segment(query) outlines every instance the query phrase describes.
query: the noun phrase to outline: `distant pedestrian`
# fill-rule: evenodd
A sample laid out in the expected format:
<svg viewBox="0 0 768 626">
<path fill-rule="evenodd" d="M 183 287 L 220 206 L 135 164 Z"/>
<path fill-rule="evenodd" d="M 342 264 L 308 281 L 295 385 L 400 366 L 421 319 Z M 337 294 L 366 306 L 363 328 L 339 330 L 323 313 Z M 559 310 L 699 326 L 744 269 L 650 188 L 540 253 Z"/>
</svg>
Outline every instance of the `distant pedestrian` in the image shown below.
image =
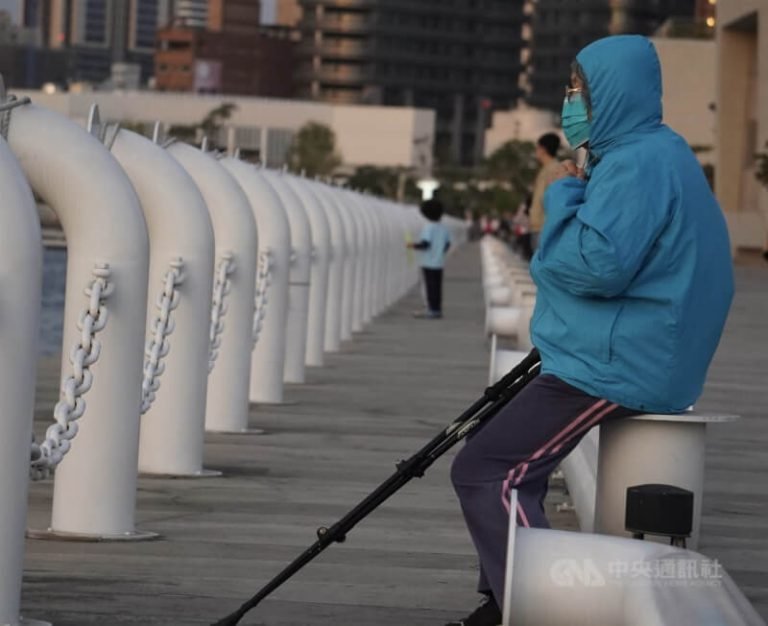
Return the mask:
<svg viewBox="0 0 768 626">
<path fill-rule="evenodd" d="M 561 144 L 560 137 L 554 133 L 548 133 L 541 136 L 537 142 L 535 154 L 537 159 L 541 165 L 534 184 L 533 195 L 529 216 L 530 245 L 532 250 L 536 251 L 540 234 L 546 217 L 543 202 L 544 194 L 549 185 L 557 178 L 561 168 L 557 156 Z"/>
<path fill-rule="evenodd" d="M 530 227 L 530 213 L 532 201 L 532 195 L 529 193 L 519 207 L 512 222 L 513 226 L 515 239 L 513 249 L 521 255 L 526 261 L 530 261 L 533 255 Z"/>
<path fill-rule="evenodd" d="M 434 198 L 423 202 L 421 206 L 421 213 L 429 221 L 422 229 L 418 242 L 406 245 L 421 252 L 421 258 L 420 262 L 422 270 L 427 302 L 427 310 L 413 315 L 416 317 L 430 319 L 440 319 L 442 315 L 442 291 L 443 269 L 445 256 L 451 244 L 450 232 L 441 220 L 444 211 L 442 203 Z"/>
</svg>

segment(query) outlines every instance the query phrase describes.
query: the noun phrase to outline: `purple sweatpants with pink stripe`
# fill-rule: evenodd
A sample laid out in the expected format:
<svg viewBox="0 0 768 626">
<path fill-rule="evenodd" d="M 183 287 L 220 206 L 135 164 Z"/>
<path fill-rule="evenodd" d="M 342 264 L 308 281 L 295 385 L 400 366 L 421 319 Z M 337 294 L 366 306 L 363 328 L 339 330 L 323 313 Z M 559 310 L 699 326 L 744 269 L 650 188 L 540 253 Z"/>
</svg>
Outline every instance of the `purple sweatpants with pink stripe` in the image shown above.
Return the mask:
<svg viewBox="0 0 768 626">
<path fill-rule="evenodd" d="M 492 592 L 500 607 L 502 603 L 511 488 L 518 490 L 517 525 L 543 528 L 550 527 L 543 511 L 550 473 L 593 426 L 605 421 L 633 415 L 637 412 L 608 401 L 588 395 L 552 375 L 544 374 L 534 379 L 502 410 L 469 438 L 453 462 L 451 477 L 480 560 L 480 593 Z"/>
</svg>

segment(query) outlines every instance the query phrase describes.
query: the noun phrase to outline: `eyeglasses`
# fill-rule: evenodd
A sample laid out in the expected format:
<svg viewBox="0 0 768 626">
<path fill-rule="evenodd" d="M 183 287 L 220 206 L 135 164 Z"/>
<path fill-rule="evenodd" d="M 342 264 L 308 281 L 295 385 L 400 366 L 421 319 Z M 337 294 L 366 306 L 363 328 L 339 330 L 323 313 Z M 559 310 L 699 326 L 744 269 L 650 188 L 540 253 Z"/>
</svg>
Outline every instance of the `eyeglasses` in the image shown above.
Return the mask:
<svg viewBox="0 0 768 626">
<path fill-rule="evenodd" d="M 576 94 L 582 95 L 583 91 L 582 88 L 573 88 L 569 86 L 565 86 L 565 99 L 569 102 L 571 102 Z"/>
</svg>

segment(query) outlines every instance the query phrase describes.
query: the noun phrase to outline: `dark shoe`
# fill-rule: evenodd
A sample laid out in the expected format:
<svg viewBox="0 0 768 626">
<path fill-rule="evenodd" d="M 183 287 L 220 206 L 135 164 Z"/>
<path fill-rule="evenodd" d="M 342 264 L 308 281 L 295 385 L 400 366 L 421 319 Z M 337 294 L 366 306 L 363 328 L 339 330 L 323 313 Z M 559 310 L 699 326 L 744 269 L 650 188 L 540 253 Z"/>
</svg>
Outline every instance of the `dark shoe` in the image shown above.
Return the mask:
<svg viewBox="0 0 768 626">
<path fill-rule="evenodd" d="M 442 319 L 442 312 L 424 311 L 419 312 L 414 312 L 413 317 L 419 319 Z"/>
<path fill-rule="evenodd" d="M 477 609 L 469 615 L 461 620 L 448 623 L 446 626 L 500 626 L 502 619 L 502 613 L 493 596 L 488 594 Z"/>
</svg>

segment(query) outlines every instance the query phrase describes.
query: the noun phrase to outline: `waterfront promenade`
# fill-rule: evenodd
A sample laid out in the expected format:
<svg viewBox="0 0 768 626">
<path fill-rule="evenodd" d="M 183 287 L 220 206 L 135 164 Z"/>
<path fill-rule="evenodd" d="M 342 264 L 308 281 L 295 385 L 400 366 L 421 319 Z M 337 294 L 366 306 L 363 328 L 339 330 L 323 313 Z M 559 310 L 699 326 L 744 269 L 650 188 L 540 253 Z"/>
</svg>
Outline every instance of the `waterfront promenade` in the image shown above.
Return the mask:
<svg viewBox="0 0 768 626">
<path fill-rule="evenodd" d="M 28 540 L 22 601 L 25 616 L 53 621 L 57 626 L 79 626 L 84 624 L 179 625 L 209 624 L 238 606 L 314 540 L 316 527 L 333 523 L 393 472 L 394 462 L 416 450 L 479 395 L 487 381 L 488 349 L 483 337 L 483 311 L 478 246 L 469 244 L 452 256 L 447 269 L 445 319 L 437 322 L 413 320 L 410 312 L 421 304 L 415 291 L 378 318 L 339 353 L 328 356 L 326 367 L 310 370 L 306 385 L 289 386 L 285 406 L 252 406 L 250 424 L 264 434 L 207 435 L 206 467 L 224 471 L 224 477 L 192 480 L 140 478 L 137 507 L 138 528 L 162 533 L 159 541 L 136 543 L 77 543 Z M 448 479 L 450 455 L 438 462 L 423 479 L 412 482 L 351 533 L 346 543 L 332 547 L 243 620 L 243 624 L 278 626 L 440 626 L 474 606 L 475 563 L 473 550 Z M 739 423 L 711 428 L 701 551 L 720 561 L 764 616 L 768 617 L 768 418 L 768 269 L 759 266 L 738 268 L 738 295 L 700 410 L 743 414 Z M 58 357 L 41 358 L 35 431 L 42 433 L 58 393 Z M 50 519 L 50 481 L 31 488 L 29 527 L 44 528 Z M 572 529 L 575 520 L 570 513 L 554 513 L 554 506 L 564 498 L 557 483 L 549 493 L 555 526 Z"/>
</svg>

